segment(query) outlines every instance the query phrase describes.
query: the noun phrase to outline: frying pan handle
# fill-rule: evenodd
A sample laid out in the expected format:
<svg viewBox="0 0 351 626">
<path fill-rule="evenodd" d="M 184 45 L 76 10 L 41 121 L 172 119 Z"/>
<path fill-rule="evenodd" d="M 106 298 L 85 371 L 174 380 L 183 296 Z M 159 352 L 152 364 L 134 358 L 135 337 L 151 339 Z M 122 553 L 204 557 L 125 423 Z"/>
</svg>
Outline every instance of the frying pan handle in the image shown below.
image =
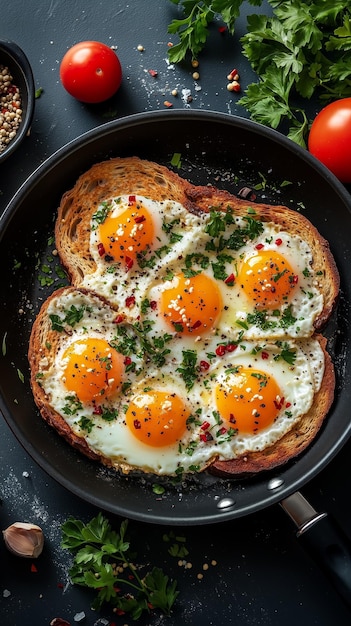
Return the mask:
<svg viewBox="0 0 351 626">
<path fill-rule="evenodd" d="M 346 603 L 351 607 L 351 543 L 349 539 L 333 518 L 326 514 L 322 514 L 309 522 L 299 529 L 297 536 L 300 542 L 306 550 L 318 564 L 331 581 Z"/>
<path fill-rule="evenodd" d="M 306 550 L 318 564 L 334 585 L 347 604 L 351 607 L 351 541 L 346 535 L 333 518 L 326 513 L 318 513 L 300 492 L 296 492 L 280 502 L 282 507 L 298 527 L 297 536 L 300 542 Z"/>
</svg>

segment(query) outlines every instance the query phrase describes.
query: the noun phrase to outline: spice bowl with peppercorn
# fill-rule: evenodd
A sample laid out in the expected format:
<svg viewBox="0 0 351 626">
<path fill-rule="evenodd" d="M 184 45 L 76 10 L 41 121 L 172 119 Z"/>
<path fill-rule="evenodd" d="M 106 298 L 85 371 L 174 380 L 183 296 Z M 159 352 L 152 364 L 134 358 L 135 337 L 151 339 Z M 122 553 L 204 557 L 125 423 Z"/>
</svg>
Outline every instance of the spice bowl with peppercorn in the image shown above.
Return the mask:
<svg viewBox="0 0 351 626">
<path fill-rule="evenodd" d="M 29 133 L 34 111 L 35 93 L 33 74 L 29 61 L 22 49 L 16 44 L 10 41 L 0 40 L 0 163 L 11 155 L 19 146 Z"/>
</svg>

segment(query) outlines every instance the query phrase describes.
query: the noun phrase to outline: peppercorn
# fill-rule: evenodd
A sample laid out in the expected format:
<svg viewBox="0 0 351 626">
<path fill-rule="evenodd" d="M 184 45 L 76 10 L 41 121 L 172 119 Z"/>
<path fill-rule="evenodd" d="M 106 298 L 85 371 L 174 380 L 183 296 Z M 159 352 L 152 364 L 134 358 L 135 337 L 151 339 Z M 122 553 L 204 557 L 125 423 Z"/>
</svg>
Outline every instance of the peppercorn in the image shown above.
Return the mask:
<svg viewBox="0 0 351 626">
<path fill-rule="evenodd" d="M 16 135 L 22 119 L 21 99 L 20 95 L 19 88 L 13 84 L 13 78 L 8 67 L 0 65 L 0 153 L 4 151 L 7 146 Z"/>
</svg>

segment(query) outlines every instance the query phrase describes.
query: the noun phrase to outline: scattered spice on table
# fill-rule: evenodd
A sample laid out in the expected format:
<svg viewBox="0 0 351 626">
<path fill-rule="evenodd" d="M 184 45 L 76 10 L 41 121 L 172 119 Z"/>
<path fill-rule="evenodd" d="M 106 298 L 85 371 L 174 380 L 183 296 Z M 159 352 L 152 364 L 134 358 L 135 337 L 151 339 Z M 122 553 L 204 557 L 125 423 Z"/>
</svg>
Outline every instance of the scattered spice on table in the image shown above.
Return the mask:
<svg viewBox="0 0 351 626">
<path fill-rule="evenodd" d="M 0 64 L 0 153 L 3 152 L 11 141 L 16 135 L 22 119 L 21 98 L 19 89 L 13 82 L 13 78 L 8 67 Z"/>
</svg>

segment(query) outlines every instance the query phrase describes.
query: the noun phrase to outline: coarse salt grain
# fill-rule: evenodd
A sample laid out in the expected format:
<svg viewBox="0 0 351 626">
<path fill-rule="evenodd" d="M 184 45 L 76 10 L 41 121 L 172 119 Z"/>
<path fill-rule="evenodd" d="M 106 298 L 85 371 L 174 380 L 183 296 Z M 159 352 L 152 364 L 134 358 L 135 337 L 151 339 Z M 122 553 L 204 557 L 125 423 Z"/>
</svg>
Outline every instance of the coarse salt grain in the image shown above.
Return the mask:
<svg viewBox="0 0 351 626">
<path fill-rule="evenodd" d="M 79 622 L 85 619 L 85 613 L 83 611 L 74 615 L 74 618 L 73 618 L 75 622 Z"/>
</svg>

